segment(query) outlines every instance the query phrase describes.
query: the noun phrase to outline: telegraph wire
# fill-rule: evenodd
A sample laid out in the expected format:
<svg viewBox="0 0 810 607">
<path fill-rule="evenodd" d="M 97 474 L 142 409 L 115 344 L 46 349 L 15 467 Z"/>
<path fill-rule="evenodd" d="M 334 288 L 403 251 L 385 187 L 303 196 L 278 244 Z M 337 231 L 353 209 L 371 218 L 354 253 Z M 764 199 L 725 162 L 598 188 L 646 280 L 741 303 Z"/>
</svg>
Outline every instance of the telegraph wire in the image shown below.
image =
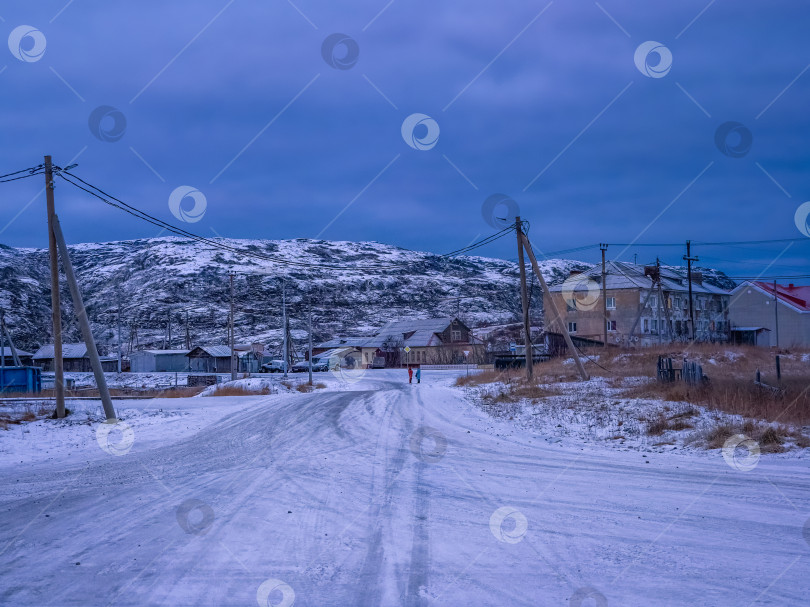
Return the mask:
<svg viewBox="0 0 810 607">
<path fill-rule="evenodd" d="M 37 175 L 44 173 L 44 165 L 41 164 L 37 166 L 17 171 L 3 175 L 0 175 L 0 183 L 4 183 L 28 178 Z M 16 177 L 13 176 L 28 172 L 29 174 Z"/>
</svg>

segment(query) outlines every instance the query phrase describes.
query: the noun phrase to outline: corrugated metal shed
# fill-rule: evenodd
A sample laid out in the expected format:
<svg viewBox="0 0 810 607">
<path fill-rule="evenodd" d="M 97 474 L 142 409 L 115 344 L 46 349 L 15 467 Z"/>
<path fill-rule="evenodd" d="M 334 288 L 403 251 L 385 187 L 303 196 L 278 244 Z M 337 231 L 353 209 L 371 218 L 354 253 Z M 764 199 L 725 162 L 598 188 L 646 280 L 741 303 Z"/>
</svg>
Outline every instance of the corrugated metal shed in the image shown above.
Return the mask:
<svg viewBox="0 0 810 607">
<path fill-rule="evenodd" d="M 132 352 L 130 356 L 131 372 L 173 372 L 184 371 L 189 368 L 188 350 L 144 350 L 140 351 Z"/>
<path fill-rule="evenodd" d="M 210 345 L 206 346 L 200 346 L 198 347 L 211 356 L 215 358 L 230 358 L 231 354 L 230 346 L 225 345 Z"/>
</svg>

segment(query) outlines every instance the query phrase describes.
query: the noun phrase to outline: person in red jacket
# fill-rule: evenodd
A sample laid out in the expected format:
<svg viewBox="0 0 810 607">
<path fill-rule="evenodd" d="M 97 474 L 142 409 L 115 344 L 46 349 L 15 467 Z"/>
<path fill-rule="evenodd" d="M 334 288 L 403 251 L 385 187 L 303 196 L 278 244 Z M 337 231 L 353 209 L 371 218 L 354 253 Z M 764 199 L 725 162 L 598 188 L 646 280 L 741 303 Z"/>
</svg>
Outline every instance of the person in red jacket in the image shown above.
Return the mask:
<svg viewBox="0 0 810 607">
<path fill-rule="evenodd" d="M 413 369 L 409 365 L 408 369 L 409 383 L 412 383 L 413 373 Z"/>
</svg>

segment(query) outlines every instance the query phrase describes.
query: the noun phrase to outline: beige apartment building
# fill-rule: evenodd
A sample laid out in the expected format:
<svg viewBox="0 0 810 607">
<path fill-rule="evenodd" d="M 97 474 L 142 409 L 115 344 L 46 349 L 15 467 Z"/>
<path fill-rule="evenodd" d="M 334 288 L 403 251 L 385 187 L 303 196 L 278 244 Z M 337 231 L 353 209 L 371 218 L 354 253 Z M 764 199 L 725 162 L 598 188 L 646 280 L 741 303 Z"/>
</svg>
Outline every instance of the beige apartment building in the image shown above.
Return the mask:
<svg viewBox="0 0 810 607">
<path fill-rule="evenodd" d="M 690 335 L 689 286 L 685 270 L 612 261 L 607 263 L 605 287 L 606 312 L 603 307 L 601 263 L 582 273 L 574 273 L 563 283 L 549 287 L 552 298 L 561 316 L 560 323 L 555 322 L 550 306 L 544 306 L 546 331 L 560 331 L 564 328 L 573 335 L 602 342 L 606 328 L 608 343 L 649 345 L 663 342 L 688 340 Z M 704 282 L 699 272 L 693 272 L 692 291 L 696 340 L 704 341 L 726 341 L 729 333 L 729 292 Z"/>
</svg>

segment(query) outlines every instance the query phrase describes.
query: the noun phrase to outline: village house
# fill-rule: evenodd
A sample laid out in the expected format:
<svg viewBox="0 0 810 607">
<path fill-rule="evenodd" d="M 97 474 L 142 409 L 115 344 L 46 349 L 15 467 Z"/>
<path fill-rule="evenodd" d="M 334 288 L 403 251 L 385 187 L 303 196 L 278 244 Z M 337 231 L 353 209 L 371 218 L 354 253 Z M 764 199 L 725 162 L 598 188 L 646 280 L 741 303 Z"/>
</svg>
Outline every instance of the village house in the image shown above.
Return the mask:
<svg viewBox="0 0 810 607">
<path fill-rule="evenodd" d="M 566 328 L 571 335 L 602 342 L 606 328 L 608 343 L 649 345 L 663 342 L 685 340 L 690 338 L 689 286 L 685 271 L 613 261 L 606 263 L 605 297 L 607 312 L 603 309 L 601 263 L 582 273 L 575 272 L 563 283 L 548 287 L 562 319 L 562 326 L 555 324 L 551 306 L 544 306 L 545 325 L 548 331 L 560 331 Z M 692 272 L 692 298 L 694 311 L 695 339 L 701 341 L 726 341 L 729 333 L 729 292 L 704 282 L 700 272 Z"/>
<path fill-rule="evenodd" d="M 445 317 L 432 319 L 419 319 L 392 321 L 383 326 L 375 335 L 368 337 L 340 337 L 318 344 L 313 353 L 323 352 L 330 349 L 344 347 L 353 348 L 359 352 L 362 365 L 367 368 L 382 360 L 386 367 L 396 367 L 419 364 L 461 364 L 465 362 L 483 362 L 485 348 L 483 342 L 474 336 L 470 328 L 457 318 Z"/>
<path fill-rule="evenodd" d="M 210 345 L 208 346 L 199 346 L 194 348 L 186 354 L 188 361 L 188 368 L 190 372 L 215 373 L 226 373 L 231 371 L 231 350 L 229 346 L 223 345 Z"/>
<path fill-rule="evenodd" d="M 11 366 L 15 365 L 12 350 L 10 346 L 3 346 L 0 355 L 0 365 L 5 366 Z M 16 352 L 22 366 L 30 366 L 32 363 L 33 353 L 32 353 L 16 348 Z"/>
<path fill-rule="evenodd" d="M 754 345 L 789 347 L 810 347 L 810 286 L 781 285 L 759 281 L 746 281 L 732 291 L 729 307 L 729 317 L 734 341 Z"/>
<path fill-rule="evenodd" d="M 83 343 L 62 343 L 63 371 L 68 372 L 92 372 L 92 367 L 87 352 L 87 346 Z M 32 358 L 32 365 L 40 367 L 45 372 L 54 372 L 54 345 L 45 345 L 38 349 Z M 102 370 L 106 372 L 117 372 L 117 357 L 100 357 Z"/>
<path fill-rule="evenodd" d="M 164 350 L 155 349 L 149 350 L 134 351 L 130 355 L 130 368 L 132 372 L 180 372 L 188 370 L 189 360 L 187 356 L 190 350 Z"/>
</svg>

